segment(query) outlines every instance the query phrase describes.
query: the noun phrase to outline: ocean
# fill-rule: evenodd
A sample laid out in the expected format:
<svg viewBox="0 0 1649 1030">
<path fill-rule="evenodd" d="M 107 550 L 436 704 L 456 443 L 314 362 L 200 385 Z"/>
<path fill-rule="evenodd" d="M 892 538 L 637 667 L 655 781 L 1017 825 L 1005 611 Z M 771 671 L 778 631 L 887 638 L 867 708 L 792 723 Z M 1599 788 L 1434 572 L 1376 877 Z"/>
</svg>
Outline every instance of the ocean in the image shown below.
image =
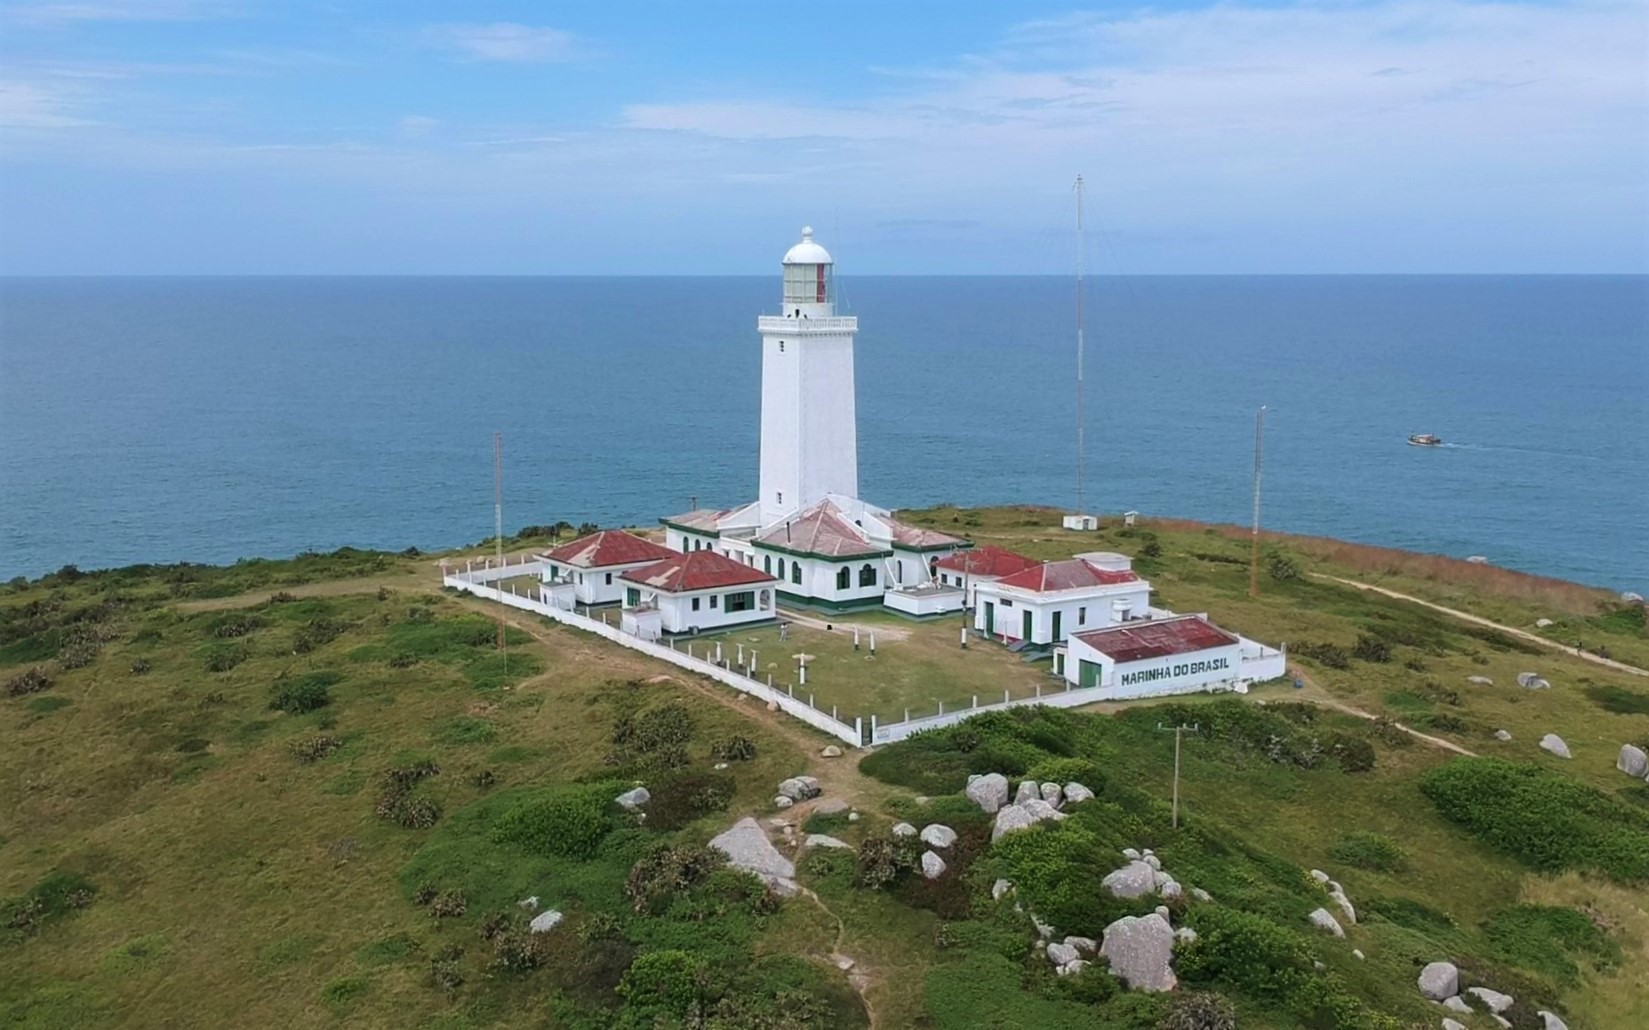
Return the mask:
<svg viewBox="0 0 1649 1030">
<path fill-rule="evenodd" d="M 493 525 L 493 432 L 503 433 L 506 528 L 559 521 L 642 525 L 690 506 L 739 504 L 756 491 L 759 365 L 755 316 L 778 308 L 778 271 L 771 276 L 690 278 L 0 278 L 0 577 L 153 561 L 221 561 L 343 546 L 443 548 L 487 538 Z M 1087 507 L 1245 524 L 1249 521 L 1255 410 L 1267 404 L 1262 521 L 1271 528 L 1461 557 L 1481 553 L 1497 565 L 1649 594 L 1649 276 L 1390 276 L 1092 277 L 1088 280 Z M 838 281 L 839 310 L 860 316 L 857 358 L 861 493 L 886 507 L 1027 502 L 1075 504 L 1074 287 L 1068 279 L 1031 277 L 844 277 Z M 1437 433 L 1448 445 L 1428 450 L 1404 444 L 1411 432 Z"/>
</svg>

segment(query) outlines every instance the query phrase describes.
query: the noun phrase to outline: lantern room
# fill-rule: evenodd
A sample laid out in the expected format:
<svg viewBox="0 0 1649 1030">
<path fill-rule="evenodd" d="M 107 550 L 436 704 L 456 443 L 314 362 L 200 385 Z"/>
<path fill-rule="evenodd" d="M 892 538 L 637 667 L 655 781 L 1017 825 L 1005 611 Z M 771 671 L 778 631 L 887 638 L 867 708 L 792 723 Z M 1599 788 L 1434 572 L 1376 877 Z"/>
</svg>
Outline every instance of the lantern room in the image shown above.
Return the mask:
<svg viewBox="0 0 1649 1030">
<path fill-rule="evenodd" d="M 833 314 L 831 271 L 833 262 L 829 252 L 813 240 L 811 227 L 803 227 L 801 241 L 792 247 L 783 258 L 784 315 L 788 317 L 828 317 Z"/>
</svg>

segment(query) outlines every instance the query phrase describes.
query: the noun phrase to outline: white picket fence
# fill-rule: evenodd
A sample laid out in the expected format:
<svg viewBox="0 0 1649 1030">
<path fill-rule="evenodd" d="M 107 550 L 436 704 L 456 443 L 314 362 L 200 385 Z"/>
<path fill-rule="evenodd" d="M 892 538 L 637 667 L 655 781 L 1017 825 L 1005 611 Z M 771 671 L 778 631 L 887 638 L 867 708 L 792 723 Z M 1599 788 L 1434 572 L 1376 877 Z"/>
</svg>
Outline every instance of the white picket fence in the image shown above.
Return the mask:
<svg viewBox="0 0 1649 1030">
<path fill-rule="evenodd" d="M 504 579 L 539 575 L 543 564 L 531 558 L 516 563 L 468 565 L 463 570 L 450 570 L 443 575 L 444 585 L 551 619 L 559 623 L 597 635 L 625 647 L 710 678 L 777 707 L 805 723 L 854 747 L 863 746 L 863 723 L 856 717 L 851 724 L 812 705 L 811 701 L 748 677 L 735 669 L 666 644 L 644 640 L 600 620 L 546 603 L 532 595 L 504 590 L 492 584 Z"/>
</svg>

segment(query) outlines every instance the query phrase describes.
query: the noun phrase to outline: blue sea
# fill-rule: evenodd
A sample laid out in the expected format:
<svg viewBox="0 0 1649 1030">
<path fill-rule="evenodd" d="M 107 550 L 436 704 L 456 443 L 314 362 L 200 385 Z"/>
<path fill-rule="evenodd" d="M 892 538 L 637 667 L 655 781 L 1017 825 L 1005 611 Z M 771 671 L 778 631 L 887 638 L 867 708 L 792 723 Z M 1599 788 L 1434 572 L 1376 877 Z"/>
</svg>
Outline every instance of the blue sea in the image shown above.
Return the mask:
<svg viewBox="0 0 1649 1030">
<path fill-rule="evenodd" d="M 181 559 L 215 562 L 345 546 L 441 548 L 486 538 L 493 524 L 492 433 L 504 434 L 505 523 L 646 523 L 690 505 L 742 503 L 756 490 L 759 360 L 754 318 L 778 307 L 777 275 L 721 278 L 89 278 L 0 280 L 0 576 Z M 1264 518 L 1267 527 L 1455 556 L 1481 554 L 1500 565 L 1619 589 L 1649 592 L 1649 277 L 1323 277 L 1095 277 L 1088 279 L 1087 480 L 1089 508 L 1247 523 L 1255 410 L 1266 404 Z M 883 505 L 1074 503 L 1074 289 L 1069 279 L 1025 277 L 844 277 L 839 306 L 861 318 L 857 350 L 861 493 Z M 1449 446 L 1427 450 L 1404 445 L 1410 432 L 1438 433 Z"/>
</svg>

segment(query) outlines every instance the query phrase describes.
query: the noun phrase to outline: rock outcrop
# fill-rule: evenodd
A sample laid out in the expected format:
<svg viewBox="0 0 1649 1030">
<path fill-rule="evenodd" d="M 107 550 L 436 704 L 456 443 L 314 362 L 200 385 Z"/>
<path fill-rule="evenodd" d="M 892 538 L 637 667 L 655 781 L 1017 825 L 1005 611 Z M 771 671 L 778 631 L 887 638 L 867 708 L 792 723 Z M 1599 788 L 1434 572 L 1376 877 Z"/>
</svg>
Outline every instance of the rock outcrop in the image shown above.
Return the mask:
<svg viewBox="0 0 1649 1030">
<path fill-rule="evenodd" d="M 1441 961 L 1427 964 L 1418 976 L 1417 985 L 1424 996 L 1436 1002 L 1458 994 L 1459 980 L 1459 971 L 1452 963 Z"/>
<path fill-rule="evenodd" d="M 1022 805 L 1033 799 L 1040 799 L 1040 786 L 1036 781 L 1026 780 L 1019 784 L 1013 800 L 1015 804 Z"/>
<path fill-rule="evenodd" d="M 1467 989 L 1467 994 L 1471 994 L 1480 999 L 1490 1012 L 1497 1015 L 1511 1007 L 1515 1000 L 1512 996 L 1481 986 L 1475 986 Z"/>
<path fill-rule="evenodd" d="M 1064 801 L 1067 806 L 1091 799 L 1096 795 L 1092 790 L 1079 782 L 1072 781 L 1063 786 Z"/>
<path fill-rule="evenodd" d="M 635 811 L 647 804 L 651 796 L 646 787 L 638 786 L 619 795 L 614 800 L 621 807 L 629 811 Z"/>
<path fill-rule="evenodd" d="M 534 917 L 529 924 L 530 933 L 544 933 L 554 929 L 563 919 L 562 913 L 554 909 L 543 911 Z"/>
<path fill-rule="evenodd" d="M 1572 758 L 1569 747 L 1561 737 L 1550 733 L 1543 736 L 1538 745 L 1553 754 L 1566 759 Z"/>
<path fill-rule="evenodd" d="M 1059 784 L 1050 782 L 1040 784 L 1039 791 L 1041 799 L 1050 805 L 1056 808 L 1060 807 L 1064 801 L 1063 790 Z"/>
<path fill-rule="evenodd" d="M 916 828 L 912 824 L 905 822 L 901 822 L 894 825 L 891 830 L 892 835 L 896 837 L 903 837 L 916 836 L 918 832 Z"/>
<path fill-rule="evenodd" d="M 1649 757 L 1644 750 L 1632 744 L 1625 744 L 1621 747 L 1617 761 L 1617 769 L 1632 777 L 1641 779 L 1649 775 Z"/>
<path fill-rule="evenodd" d="M 1007 778 L 997 773 L 992 773 L 970 779 L 964 792 L 970 800 L 979 805 L 984 812 L 993 814 L 997 812 L 1007 803 L 1009 796 L 1009 788 Z"/>
<path fill-rule="evenodd" d="M 930 824 L 921 830 L 920 839 L 931 847 L 945 849 L 954 845 L 959 835 L 950 827 L 940 824 Z"/>
<path fill-rule="evenodd" d="M 993 843 L 1006 834 L 1031 828 L 1036 821 L 1024 807 L 1017 805 L 1009 805 L 997 810 L 991 837 Z"/>
<path fill-rule="evenodd" d="M 821 834 L 811 834 L 805 838 L 805 846 L 809 848 L 827 848 L 852 850 L 852 845 L 832 836 Z"/>
<path fill-rule="evenodd" d="M 819 781 L 813 776 L 798 776 L 781 781 L 778 787 L 778 794 L 789 798 L 793 801 L 807 800 L 818 796 L 821 792 Z"/>
<path fill-rule="evenodd" d="M 710 841 L 709 846 L 726 854 L 732 867 L 751 872 L 782 893 L 790 894 L 796 891 L 794 864 L 776 849 L 754 818 L 746 817 Z"/>
<path fill-rule="evenodd" d="M 1504 742 L 1508 742 L 1513 739 L 1513 735 L 1507 730 L 1502 728 L 1496 730 L 1493 735 L 1498 740 Z"/>
<path fill-rule="evenodd" d="M 1150 992 L 1170 991 L 1177 985 L 1177 978 L 1171 967 L 1175 935 L 1167 920 L 1154 913 L 1143 917 L 1123 917 L 1105 928 L 1099 954 L 1108 960 L 1112 972 L 1131 989 Z"/>
<path fill-rule="evenodd" d="M 1106 875 L 1101 882 L 1101 886 L 1108 890 L 1115 898 L 1135 898 L 1145 896 L 1155 890 L 1154 870 L 1142 860 L 1135 860 Z"/>
<path fill-rule="evenodd" d="M 947 865 L 942 858 L 930 850 L 923 853 L 920 860 L 923 876 L 930 880 L 938 878 L 946 871 Z"/>
<path fill-rule="evenodd" d="M 1318 929 L 1329 933 L 1338 938 L 1345 936 L 1344 930 L 1334 916 L 1324 908 L 1318 908 L 1308 915 L 1312 925 Z"/>
</svg>

